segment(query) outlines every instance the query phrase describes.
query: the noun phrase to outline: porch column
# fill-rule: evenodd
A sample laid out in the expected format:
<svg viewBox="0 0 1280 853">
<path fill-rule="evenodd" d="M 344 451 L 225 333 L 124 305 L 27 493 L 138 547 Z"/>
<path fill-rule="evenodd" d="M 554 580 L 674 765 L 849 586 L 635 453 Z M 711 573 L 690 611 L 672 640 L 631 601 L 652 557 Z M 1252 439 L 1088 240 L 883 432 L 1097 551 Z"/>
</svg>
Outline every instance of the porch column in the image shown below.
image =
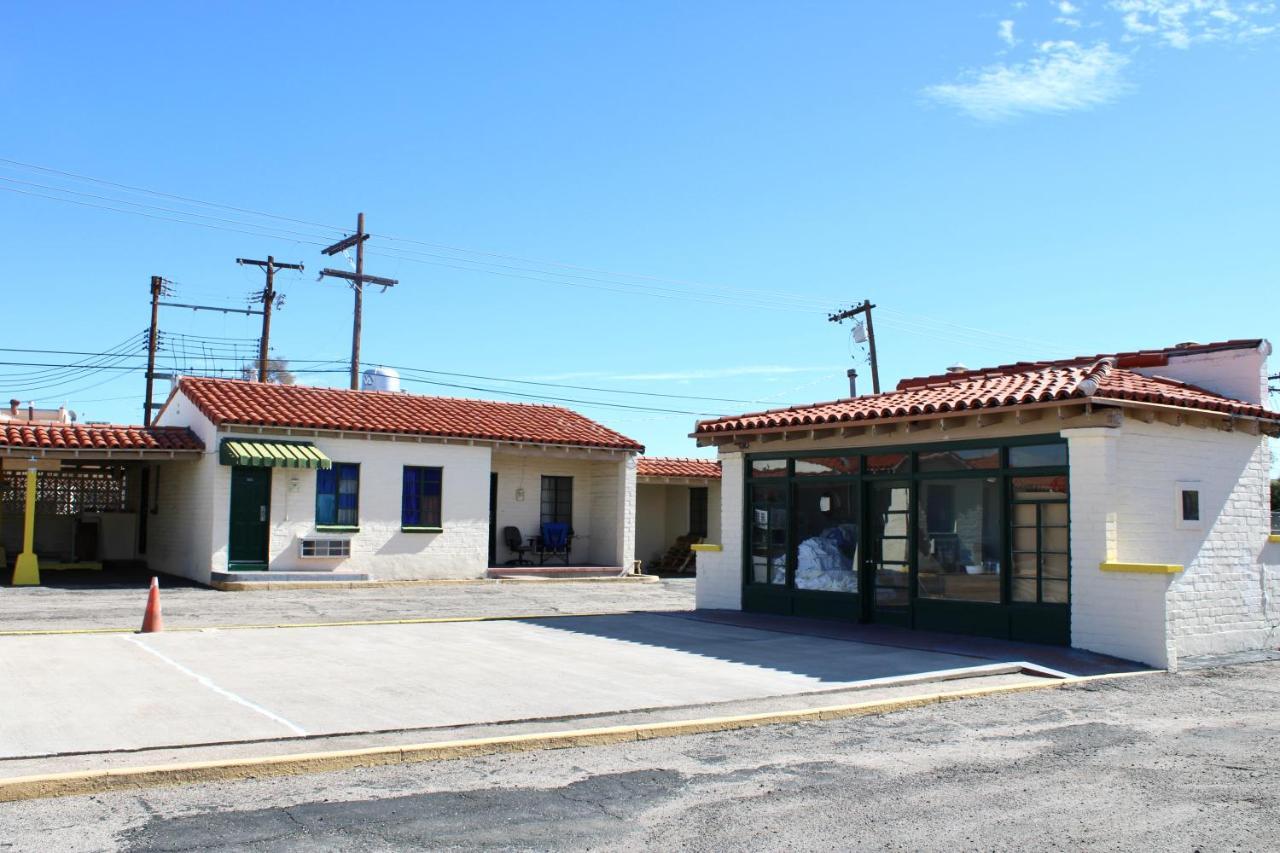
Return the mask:
<svg viewBox="0 0 1280 853">
<path fill-rule="evenodd" d="M 37 472 L 34 464 L 26 472 L 25 512 L 24 519 L 24 544 L 22 553 L 18 556 L 12 578 L 13 585 L 40 585 L 38 558 L 34 551 L 34 536 L 37 483 Z"/>
</svg>

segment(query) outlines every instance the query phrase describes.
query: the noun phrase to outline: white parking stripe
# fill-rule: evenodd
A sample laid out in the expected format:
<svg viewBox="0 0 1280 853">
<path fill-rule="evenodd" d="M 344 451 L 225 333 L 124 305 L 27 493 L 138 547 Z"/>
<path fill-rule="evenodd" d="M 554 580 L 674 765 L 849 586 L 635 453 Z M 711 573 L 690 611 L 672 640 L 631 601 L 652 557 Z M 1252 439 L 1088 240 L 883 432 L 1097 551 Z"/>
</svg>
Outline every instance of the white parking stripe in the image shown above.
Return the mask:
<svg viewBox="0 0 1280 853">
<path fill-rule="evenodd" d="M 205 676 L 199 674 L 150 647 L 135 637 L 127 636 L 122 638 L 132 643 L 182 672 L 217 694 L 246 707 L 286 727 L 297 735 L 304 736 L 308 734 L 305 730 L 288 720 L 236 694 L 221 687 Z"/>
</svg>

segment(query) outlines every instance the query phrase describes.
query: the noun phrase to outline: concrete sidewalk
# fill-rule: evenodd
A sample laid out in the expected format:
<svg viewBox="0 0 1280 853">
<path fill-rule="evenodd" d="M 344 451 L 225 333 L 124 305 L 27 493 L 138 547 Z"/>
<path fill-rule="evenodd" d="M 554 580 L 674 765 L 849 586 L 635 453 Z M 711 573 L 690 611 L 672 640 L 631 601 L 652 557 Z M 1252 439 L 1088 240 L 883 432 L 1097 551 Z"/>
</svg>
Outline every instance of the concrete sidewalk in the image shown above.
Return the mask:
<svg viewBox="0 0 1280 853">
<path fill-rule="evenodd" d="M 0 696 L 17 697 L 0 717 L 0 766 L 23 758 L 22 772 L 48 771 L 40 756 L 185 747 L 223 743 L 465 727 L 699 706 L 895 685 L 893 680 L 972 674 L 992 678 L 990 659 L 754 629 L 654 614 L 481 622 L 153 634 L 8 637 L 0 641 Z"/>
</svg>

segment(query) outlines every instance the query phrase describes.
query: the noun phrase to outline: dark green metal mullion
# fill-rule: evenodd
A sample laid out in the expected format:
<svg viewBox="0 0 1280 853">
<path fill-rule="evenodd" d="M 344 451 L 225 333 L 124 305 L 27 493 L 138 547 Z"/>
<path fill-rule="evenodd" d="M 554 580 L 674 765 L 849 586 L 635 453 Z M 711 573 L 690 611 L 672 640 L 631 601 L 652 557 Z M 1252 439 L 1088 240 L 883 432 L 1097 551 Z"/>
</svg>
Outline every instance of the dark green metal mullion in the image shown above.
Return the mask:
<svg viewBox="0 0 1280 853">
<path fill-rule="evenodd" d="M 796 529 L 795 472 L 795 458 L 789 458 L 786 464 L 786 472 L 787 486 L 783 491 L 786 502 L 786 527 L 784 545 L 785 570 L 784 575 L 784 588 L 793 591 L 795 586 L 796 550 L 793 546 L 793 533 Z"/>
<path fill-rule="evenodd" d="M 1013 510 L 1011 478 L 1005 476 L 1000 478 L 1001 498 L 1001 505 L 1006 517 L 1006 524 L 1001 527 L 1003 539 L 1000 552 L 1004 569 L 1001 573 L 1001 604 L 1006 606 L 1012 602 L 1011 586 L 1014 569 L 1013 549 L 1015 514 Z M 1002 462 L 1007 461 L 1007 449 L 1001 449 Z"/>
<path fill-rule="evenodd" d="M 744 591 L 751 584 L 751 520 L 753 505 L 752 481 L 750 477 L 751 465 L 748 459 L 745 466 L 743 491 L 744 499 L 742 503 L 742 527 L 741 536 L 742 544 L 741 585 Z"/>
<path fill-rule="evenodd" d="M 916 625 L 916 617 L 918 573 L 918 558 L 919 552 L 917 522 L 918 482 L 914 475 L 916 470 L 916 460 L 913 452 L 911 463 L 912 475 L 908 481 L 908 530 L 907 534 L 908 562 L 908 625 L 913 629 Z"/>
<path fill-rule="evenodd" d="M 1036 504 L 1036 573 L 1037 593 L 1036 604 L 1043 604 L 1043 533 L 1043 503 Z"/>
</svg>

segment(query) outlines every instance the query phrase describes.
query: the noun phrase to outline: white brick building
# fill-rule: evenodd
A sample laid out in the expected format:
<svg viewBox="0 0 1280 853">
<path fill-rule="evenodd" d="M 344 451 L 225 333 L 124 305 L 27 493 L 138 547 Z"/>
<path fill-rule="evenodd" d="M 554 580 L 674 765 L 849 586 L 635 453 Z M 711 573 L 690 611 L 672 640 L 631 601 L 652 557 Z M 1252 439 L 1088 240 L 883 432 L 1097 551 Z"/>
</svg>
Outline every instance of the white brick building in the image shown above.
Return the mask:
<svg viewBox="0 0 1280 853">
<path fill-rule="evenodd" d="M 685 458 L 641 456 L 637 463 L 636 532 L 636 554 L 647 569 L 693 571 L 696 567 L 696 554 L 683 548 L 685 542 L 720 541 L 720 465 L 717 461 Z M 663 563 L 670 554 L 672 564 Z"/>
<path fill-rule="evenodd" d="M 1264 409 L 1267 342 L 1255 339 L 966 371 L 905 381 L 887 394 L 701 422 L 693 436 L 719 448 L 722 467 L 721 550 L 699 555 L 698 606 L 830 617 L 1070 645 L 1164 667 L 1176 667 L 1180 658 L 1277 647 L 1280 635 L 1280 538 L 1269 535 L 1268 436 L 1280 434 L 1280 415 Z"/>
<path fill-rule="evenodd" d="M 630 565 L 634 547 L 635 460 L 641 445 L 578 414 L 558 407 L 430 397 L 389 392 L 351 391 L 188 377 L 181 380 L 155 421 L 161 425 L 187 428 L 204 444 L 204 452 L 187 461 L 165 464 L 151 486 L 159 499 L 150 520 L 149 566 L 204 583 L 275 579 L 366 579 L 478 578 L 495 571 L 520 572 L 544 562 L 560 571 L 618 571 Z M 569 551 L 556 547 L 557 526 L 561 527 Z"/>
</svg>

